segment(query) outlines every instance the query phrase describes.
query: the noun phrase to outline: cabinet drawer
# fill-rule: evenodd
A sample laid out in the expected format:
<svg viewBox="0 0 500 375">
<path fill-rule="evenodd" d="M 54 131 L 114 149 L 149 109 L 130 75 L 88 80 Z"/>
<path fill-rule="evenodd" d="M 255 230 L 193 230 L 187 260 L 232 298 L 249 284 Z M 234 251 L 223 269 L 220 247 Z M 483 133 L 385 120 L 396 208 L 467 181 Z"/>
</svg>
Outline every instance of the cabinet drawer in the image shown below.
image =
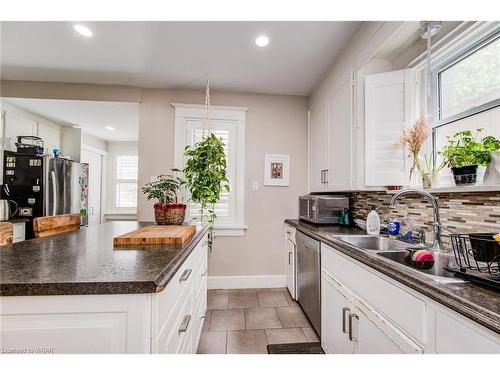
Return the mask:
<svg viewBox="0 0 500 375">
<path fill-rule="evenodd" d="M 163 291 L 153 295 L 152 304 L 152 319 L 151 336 L 156 337 L 164 324 L 174 313 L 174 306 L 184 299 L 192 299 L 192 284 L 194 268 L 194 260 L 191 254 L 179 269 Z"/>
<path fill-rule="evenodd" d="M 186 340 L 190 340 L 194 317 L 193 316 L 192 298 L 184 298 L 175 305 L 170 318 L 168 320 L 163 326 L 160 331 L 158 337 L 152 339 L 152 352 L 156 354 L 175 354 L 183 352 L 186 345 Z"/>
<path fill-rule="evenodd" d="M 323 243 L 321 249 L 321 257 L 322 267 L 349 288 L 365 300 L 396 325 L 401 330 L 421 343 L 423 343 L 425 338 L 425 323 L 426 303 L 415 296 L 400 288 L 392 283 L 385 280 L 374 272 L 369 271 L 350 260 L 333 248 Z"/>
</svg>

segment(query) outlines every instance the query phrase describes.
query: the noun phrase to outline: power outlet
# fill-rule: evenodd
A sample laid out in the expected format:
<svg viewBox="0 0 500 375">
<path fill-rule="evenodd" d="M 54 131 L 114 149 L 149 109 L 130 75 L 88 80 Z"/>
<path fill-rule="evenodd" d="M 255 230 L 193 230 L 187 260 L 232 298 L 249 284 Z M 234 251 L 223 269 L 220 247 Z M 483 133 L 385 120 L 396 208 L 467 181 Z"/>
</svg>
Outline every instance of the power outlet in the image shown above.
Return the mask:
<svg viewBox="0 0 500 375">
<path fill-rule="evenodd" d="M 257 191 L 259 189 L 259 185 L 258 181 L 253 181 L 252 184 L 252 191 Z"/>
</svg>

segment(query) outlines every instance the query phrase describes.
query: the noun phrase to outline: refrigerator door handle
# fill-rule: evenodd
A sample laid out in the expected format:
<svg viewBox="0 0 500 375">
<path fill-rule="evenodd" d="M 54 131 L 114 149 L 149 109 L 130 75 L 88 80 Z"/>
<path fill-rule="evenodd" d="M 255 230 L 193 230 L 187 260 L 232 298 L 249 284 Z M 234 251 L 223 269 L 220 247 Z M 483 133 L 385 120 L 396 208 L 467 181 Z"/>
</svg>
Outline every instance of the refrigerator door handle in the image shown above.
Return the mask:
<svg viewBox="0 0 500 375">
<path fill-rule="evenodd" d="M 56 215 L 57 211 L 57 193 L 56 176 L 54 171 L 51 171 L 52 181 L 52 194 L 53 204 L 52 206 L 53 210 L 52 214 L 53 216 Z"/>
</svg>

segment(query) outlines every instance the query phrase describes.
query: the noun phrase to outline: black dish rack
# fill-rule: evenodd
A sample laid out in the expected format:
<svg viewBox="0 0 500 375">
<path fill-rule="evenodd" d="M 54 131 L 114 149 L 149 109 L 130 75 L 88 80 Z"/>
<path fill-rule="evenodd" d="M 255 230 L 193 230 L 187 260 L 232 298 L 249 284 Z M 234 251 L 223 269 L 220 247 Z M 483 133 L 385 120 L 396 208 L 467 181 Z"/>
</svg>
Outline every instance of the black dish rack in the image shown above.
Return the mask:
<svg viewBox="0 0 500 375">
<path fill-rule="evenodd" d="M 454 276 L 489 288 L 494 290 L 500 293 L 500 244 L 493 238 L 493 233 L 476 233 L 472 234 L 450 234 L 450 237 L 457 268 L 444 268 L 448 271 L 454 273 Z"/>
</svg>

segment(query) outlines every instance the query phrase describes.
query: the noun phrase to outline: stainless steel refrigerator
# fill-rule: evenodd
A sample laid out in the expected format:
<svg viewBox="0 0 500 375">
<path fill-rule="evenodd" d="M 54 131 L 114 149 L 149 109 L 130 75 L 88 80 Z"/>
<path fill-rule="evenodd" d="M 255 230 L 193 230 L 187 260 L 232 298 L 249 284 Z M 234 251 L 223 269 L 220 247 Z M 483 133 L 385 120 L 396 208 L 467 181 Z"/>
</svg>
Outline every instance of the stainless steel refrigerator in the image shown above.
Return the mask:
<svg viewBox="0 0 500 375">
<path fill-rule="evenodd" d="M 4 159 L 3 184 L 0 197 L 15 200 L 19 207 L 15 218 L 28 218 L 26 228 L 27 238 L 31 238 L 33 234 L 31 221 L 36 217 L 75 213 L 80 214 L 82 225 L 87 225 L 88 221 L 87 211 L 88 203 L 88 164 L 75 162 L 66 159 L 4 151 Z"/>
</svg>

